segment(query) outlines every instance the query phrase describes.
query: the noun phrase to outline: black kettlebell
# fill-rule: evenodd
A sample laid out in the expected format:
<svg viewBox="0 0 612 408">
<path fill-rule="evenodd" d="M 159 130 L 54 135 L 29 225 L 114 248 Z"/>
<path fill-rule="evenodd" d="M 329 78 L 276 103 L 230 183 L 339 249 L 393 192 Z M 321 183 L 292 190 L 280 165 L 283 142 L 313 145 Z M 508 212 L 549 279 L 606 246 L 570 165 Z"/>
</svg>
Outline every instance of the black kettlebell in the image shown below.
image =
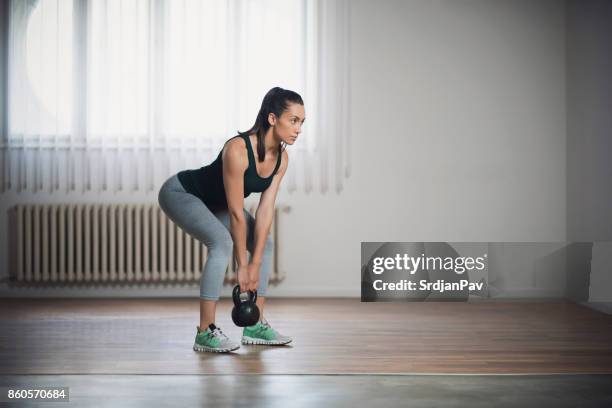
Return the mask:
<svg viewBox="0 0 612 408">
<path fill-rule="evenodd" d="M 240 327 L 243 327 L 255 325 L 259 320 L 260 312 L 256 304 L 257 295 L 257 291 L 248 291 L 249 297 L 246 301 L 241 301 L 240 296 L 240 286 L 236 285 L 233 290 L 232 297 L 233 297 L 234 307 L 232 311 L 232 319 L 235 324 Z"/>
</svg>

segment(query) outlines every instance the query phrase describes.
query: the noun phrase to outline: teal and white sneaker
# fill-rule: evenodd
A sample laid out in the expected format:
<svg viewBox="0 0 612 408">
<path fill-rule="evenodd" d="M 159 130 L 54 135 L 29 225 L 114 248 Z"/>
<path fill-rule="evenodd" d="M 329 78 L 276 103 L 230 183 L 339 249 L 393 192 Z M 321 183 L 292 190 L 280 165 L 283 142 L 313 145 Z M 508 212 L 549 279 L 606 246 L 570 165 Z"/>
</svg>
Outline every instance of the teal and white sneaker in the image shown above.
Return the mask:
<svg viewBox="0 0 612 408">
<path fill-rule="evenodd" d="M 232 342 L 223 332 L 212 323 L 211 323 L 205 331 L 201 331 L 200 327 L 197 325 L 197 331 L 193 348 L 195 351 L 218 352 L 229 352 L 237 349 L 241 346 L 236 342 Z"/>
<path fill-rule="evenodd" d="M 290 337 L 281 335 L 277 331 L 273 329 L 265 319 L 253 326 L 244 327 L 241 343 L 244 344 L 267 345 L 282 345 L 290 343 L 293 339 Z"/>
</svg>

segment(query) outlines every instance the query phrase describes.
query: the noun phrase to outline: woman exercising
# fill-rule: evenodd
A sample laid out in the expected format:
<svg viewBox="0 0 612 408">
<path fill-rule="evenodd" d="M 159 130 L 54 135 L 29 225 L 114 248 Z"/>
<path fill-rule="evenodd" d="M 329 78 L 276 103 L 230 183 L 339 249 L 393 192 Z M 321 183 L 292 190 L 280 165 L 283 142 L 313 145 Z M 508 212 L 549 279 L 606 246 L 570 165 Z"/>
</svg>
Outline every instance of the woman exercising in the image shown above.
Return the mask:
<svg viewBox="0 0 612 408">
<path fill-rule="evenodd" d="M 260 319 L 256 325 L 243 328 L 242 344 L 282 345 L 293 341 L 290 337 L 279 334 L 263 317 L 265 294 L 272 265 L 273 243 L 269 235 L 277 192 L 288 165 L 288 155 L 284 147 L 294 144 L 305 120 L 304 102 L 298 93 L 278 87 L 269 90 L 263 99 L 254 127 L 227 140 L 216 159 L 210 164 L 199 169 L 183 170 L 166 180 L 160 189 L 158 199 L 161 208 L 170 219 L 186 232 L 207 246 L 208 254 L 200 282 L 200 324 L 197 328 L 194 346 L 195 351 L 226 352 L 237 350 L 241 346 L 227 337 L 215 324 L 216 305 L 223 285 L 225 272 L 232 253 L 237 263 L 237 276 L 241 291 L 256 290 L 258 295 L 256 303 L 260 310 Z M 255 219 L 243 207 L 244 199 L 253 192 L 261 192 Z M 251 255 L 247 264 L 247 248 Z"/>
</svg>

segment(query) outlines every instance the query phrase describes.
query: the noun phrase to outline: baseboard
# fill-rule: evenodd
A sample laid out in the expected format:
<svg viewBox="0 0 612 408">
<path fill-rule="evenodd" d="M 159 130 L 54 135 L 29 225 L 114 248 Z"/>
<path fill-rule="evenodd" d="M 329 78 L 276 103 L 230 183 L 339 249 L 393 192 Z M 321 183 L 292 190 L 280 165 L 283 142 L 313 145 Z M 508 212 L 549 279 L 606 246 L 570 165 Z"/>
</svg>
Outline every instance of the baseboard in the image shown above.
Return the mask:
<svg viewBox="0 0 612 408">
<path fill-rule="evenodd" d="M 580 302 L 580 304 L 607 314 L 612 314 L 612 302 Z"/>
<path fill-rule="evenodd" d="M 143 287 L 134 285 L 118 285 L 109 287 L 10 287 L 3 282 L 0 286 L 0 298 L 171 298 L 199 298 L 199 285 L 193 284 Z M 319 288 L 296 288 L 270 287 L 267 294 L 268 297 L 306 297 L 319 298 L 323 297 L 336 298 L 360 298 L 360 291 L 347 288 L 327 288 L 323 290 Z M 231 298 L 232 287 L 224 286 L 221 292 L 221 298 Z"/>
</svg>

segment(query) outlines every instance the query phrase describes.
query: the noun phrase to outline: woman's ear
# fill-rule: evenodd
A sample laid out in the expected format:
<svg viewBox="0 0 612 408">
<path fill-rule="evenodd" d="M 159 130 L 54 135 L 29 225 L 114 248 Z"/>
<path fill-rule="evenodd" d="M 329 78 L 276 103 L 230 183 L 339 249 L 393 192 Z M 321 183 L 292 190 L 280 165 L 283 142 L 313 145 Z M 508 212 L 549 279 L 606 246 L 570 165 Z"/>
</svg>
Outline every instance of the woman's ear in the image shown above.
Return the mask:
<svg viewBox="0 0 612 408">
<path fill-rule="evenodd" d="M 274 113 L 272 112 L 270 112 L 268 116 L 268 121 L 270 125 L 270 126 L 274 126 L 276 122 L 276 117 Z"/>
</svg>

